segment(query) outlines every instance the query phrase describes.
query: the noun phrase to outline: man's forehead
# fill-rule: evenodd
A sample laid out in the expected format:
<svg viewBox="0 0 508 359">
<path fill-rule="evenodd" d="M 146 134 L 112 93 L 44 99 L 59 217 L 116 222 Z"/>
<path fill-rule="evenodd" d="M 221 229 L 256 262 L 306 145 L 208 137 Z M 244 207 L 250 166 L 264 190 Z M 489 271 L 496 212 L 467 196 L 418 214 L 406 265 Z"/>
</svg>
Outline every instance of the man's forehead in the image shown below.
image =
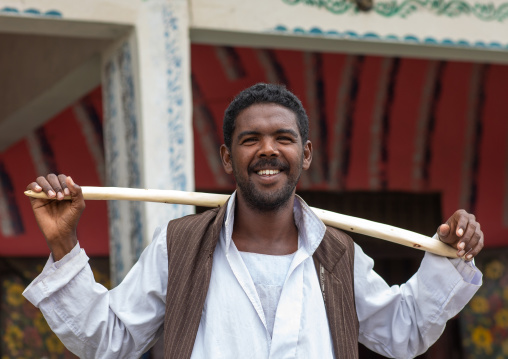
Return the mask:
<svg viewBox="0 0 508 359">
<path fill-rule="evenodd" d="M 242 110 L 238 115 L 235 122 L 235 129 L 239 127 L 250 127 L 262 124 L 282 125 L 287 127 L 298 128 L 296 113 L 284 106 L 274 103 L 256 103 Z"/>
</svg>

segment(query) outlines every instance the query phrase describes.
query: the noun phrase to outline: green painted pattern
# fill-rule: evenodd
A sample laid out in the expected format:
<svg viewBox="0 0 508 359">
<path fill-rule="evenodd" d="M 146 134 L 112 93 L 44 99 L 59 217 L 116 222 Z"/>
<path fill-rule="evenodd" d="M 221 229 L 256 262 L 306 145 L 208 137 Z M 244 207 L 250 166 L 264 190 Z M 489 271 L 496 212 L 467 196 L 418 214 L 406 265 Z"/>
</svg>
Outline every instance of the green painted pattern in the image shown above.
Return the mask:
<svg viewBox="0 0 508 359">
<path fill-rule="evenodd" d="M 417 11 L 426 10 L 438 16 L 447 16 L 452 18 L 464 15 L 471 15 L 483 21 L 493 21 L 504 22 L 508 17 L 508 2 L 497 5 L 490 3 L 471 3 L 461 0 L 404 0 L 400 1 L 392 0 L 386 1 L 374 1 L 374 6 L 372 10 L 379 15 L 386 17 L 400 17 L 405 18 Z M 293 5 L 302 4 L 319 8 L 323 8 L 332 13 L 338 15 L 350 12 L 357 13 L 359 11 L 353 1 L 349 0 L 282 0 L 285 4 Z"/>
</svg>

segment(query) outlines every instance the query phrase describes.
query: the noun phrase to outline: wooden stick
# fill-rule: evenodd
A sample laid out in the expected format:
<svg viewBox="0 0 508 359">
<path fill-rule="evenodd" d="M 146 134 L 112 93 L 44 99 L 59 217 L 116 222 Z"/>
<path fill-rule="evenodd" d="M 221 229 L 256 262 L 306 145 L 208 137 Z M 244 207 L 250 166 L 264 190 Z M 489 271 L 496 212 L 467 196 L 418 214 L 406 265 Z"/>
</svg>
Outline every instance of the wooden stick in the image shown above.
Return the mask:
<svg viewBox="0 0 508 359">
<path fill-rule="evenodd" d="M 410 231 L 384 224 L 359 218 L 311 207 L 318 217 L 327 225 L 347 231 L 354 232 L 426 251 L 451 258 L 457 258 L 457 250 L 435 239 Z M 138 189 L 114 187 L 99 187 L 81 186 L 85 200 L 129 200 L 192 205 L 208 207 L 217 207 L 223 205 L 230 196 L 217 194 L 168 190 Z M 25 195 L 30 197 L 46 199 L 48 198 L 44 192 L 38 193 L 31 191 L 25 191 Z M 69 200 L 70 196 L 64 198 Z"/>
</svg>

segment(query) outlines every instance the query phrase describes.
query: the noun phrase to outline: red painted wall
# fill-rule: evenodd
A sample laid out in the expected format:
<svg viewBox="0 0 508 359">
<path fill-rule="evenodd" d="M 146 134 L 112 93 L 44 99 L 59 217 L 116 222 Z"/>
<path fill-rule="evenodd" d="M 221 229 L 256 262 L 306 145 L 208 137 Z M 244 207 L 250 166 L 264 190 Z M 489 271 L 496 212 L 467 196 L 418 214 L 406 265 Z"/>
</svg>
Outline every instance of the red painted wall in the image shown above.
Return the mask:
<svg viewBox="0 0 508 359">
<path fill-rule="evenodd" d="M 236 93 L 257 82 L 268 81 L 285 83 L 301 99 L 309 114 L 315 136 L 314 147 L 322 152 L 315 156 L 310 173 L 303 177 L 299 188 L 338 191 L 366 190 L 441 192 L 444 216 L 462 206 L 474 211 L 482 224 L 487 246 L 507 246 L 508 240 L 508 108 L 505 104 L 508 91 L 508 66 L 407 59 L 394 59 L 371 56 L 348 56 L 340 54 L 321 54 L 284 50 L 266 50 L 192 45 L 192 67 L 194 110 L 195 173 L 196 189 L 204 191 L 234 190 L 234 182 L 222 172 L 217 150 L 222 142 L 222 118 L 225 109 Z M 26 185 L 38 176 L 28 140 L 24 139 L 0 154 L 4 202 L 11 206 L 7 218 L 5 212 L 0 212 L 0 225 L 9 224 L 10 231 L 0 231 L 0 256 L 46 256 L 49 252 L 35 223 L 28 200 L 22 195 Z M 37 134 L 47 167 L 69 174 L 82 185 L 102 186 L 96 162 L 91 154 L 84 134 L 73 108 L 69 108 L 45 124 Z M 108 255 L 107 202 L 89 201 L 79 227 L 79 238 L 89 255 Z M 80 101 L 88 110 L 88 119 L 95 127 L 95 136 L 101 137 L 102 106 L 101 89 L 97 89 Z"/>
<path fill-rule="evenodd" d="M 319 182 L 308 181 L 299 188 L 337 191 L 372 190 L 438 192 L 442 194 L 443 215 L 448 216 L 455 210 L 462 207 L 475 213 L 481 222 L 488 246 L 506 246 L 508 242 L 508 107 L 504 105 L 508 88 L 508 66 L 410 59 L 401 59 L 386 70 L 386 58 L 371 56 L 353 58 L 358 63 L 356 72 L 347 68 L 348 56 L 339 54 L 320 54 L 320 60 L 309 61 L 305 52 L 282 50 L 270 51 L 270 61 L 266 62 L 266 50 L 243 48 L 228 49 L 194 44 L 192 48 L 192 70 L 195 86 L 201 90 L 199 105 L 208 109 L 217 133 L 215 138 L 222 138 L 221 119 L 229 102 L 238 91 L 256 82 L 275 80 L 284 83 L 301 99 L 308 112 L 311 121 L 319 121 L 326 134 L 313 143 L 315 148 L 321 148 L 327 160 L 323 165 L 316 156 L 310 170 L 329 170 L 337 157 L 348 157 L 349 167 L 342 173 L 343 181 L 334 181 L 331 172 Z M 196 188 L 200 190 L 233 190 L 234 184 L 216 181 L 217 163 L 210 160 L 215 153 L 205 150 L 203 144 L 209 134 L 195 131 Z M 339 91 L 347 91 L 351 94 L 341 105 L 350 108 L 350 132 L 340 139 L 334 135 L 338 120 Z M 373 135 L 376 131 L 376 115 L 387 118 L 379 135 Z M 347 148 L 340 153 L 334 152 L 334 143 L 342 140 Z M 348 74 L 353 77 L 354 86 L 346 86 L 344 79 Z M 423 178 L 415 179 L 415 168 L 420 168 L 425 174 Z M 309 93 L 312 87 L 322 87 L 322 95 Z M 418 158 L 417 148 L 419 141 L 423 150 Z M 231 75 L 230 67 L 236 67 L 236 77 Z M 375 152 L 380 143 L 383 149 Z M 383 90 L 386 96 L 380 100 Z M 315 106 L 323 107 L 317 112 Z M 320 114 L 318 118 L 311 115 Z"/>
<path fill-rule="evenodd" d="M 15 235 L 0 234 L 0 256 L 34 256 L 49 255 L 49 251 L 42 235 L 35 221 L 28 198 L 23 193 L 27 185 L 42 174 L 37 173 L 34 157 L 30 152 L 30 146 L 27 139 L 23 139 L 0 154 L 0 162 L 4 165 L 5 171 L 2 175 L 9 178 L 13 188 L 9 192 L 14 197 L 11 203 L 20 211 L 23 230 Z M 102 185 L 98 175 L 94 161 L 90 155 L 84 134 L 77 121 L 76 116 L 72 108 L 68 108 L 43 125 L 44 133 L 38 137 L 46 138 L 48 146 L 39 148 L 43 157 L 50 151 L 51 156 L 46 167 L 55 167 L 56 171 L 70 175 L 82 185 L 98 186 Z M 109 253 L 107 212 L 106 201 L 88 201 L 86 209 L 81 219 L 78 229 L 78 234 L 81 244 L 87 249 L 87 254 L 92 256 L 105 255 Z M 100 89 L 96 89 L 80 102 L 89 105 L 98 118 L 102 120 L 102 102 Z M 2 220 L 15 220 L 2 218 Z"/>
</svg>

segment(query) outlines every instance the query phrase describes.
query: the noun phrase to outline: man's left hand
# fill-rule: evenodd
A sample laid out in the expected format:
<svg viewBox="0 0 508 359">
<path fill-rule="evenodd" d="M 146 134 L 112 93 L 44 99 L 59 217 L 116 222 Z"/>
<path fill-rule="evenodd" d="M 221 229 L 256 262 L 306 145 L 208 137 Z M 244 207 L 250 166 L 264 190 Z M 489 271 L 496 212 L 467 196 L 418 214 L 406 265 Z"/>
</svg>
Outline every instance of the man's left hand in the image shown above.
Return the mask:
<svg viewBox="0 0 508 359">
<path fill-rule="evenodd" d="M 437 232 L 439 239 L 443 242 L 457 249 L 457 253 L 459 257 L 463 257 L 468 261 L 472 260 L 482 249 L 484 245 L 484 235 L 480 228 L 480 223 L 477 222 L 475 216 L 466 212 L 465 210 L 458 210 L 443 224 L 438 227 Z"/>
</svg>

